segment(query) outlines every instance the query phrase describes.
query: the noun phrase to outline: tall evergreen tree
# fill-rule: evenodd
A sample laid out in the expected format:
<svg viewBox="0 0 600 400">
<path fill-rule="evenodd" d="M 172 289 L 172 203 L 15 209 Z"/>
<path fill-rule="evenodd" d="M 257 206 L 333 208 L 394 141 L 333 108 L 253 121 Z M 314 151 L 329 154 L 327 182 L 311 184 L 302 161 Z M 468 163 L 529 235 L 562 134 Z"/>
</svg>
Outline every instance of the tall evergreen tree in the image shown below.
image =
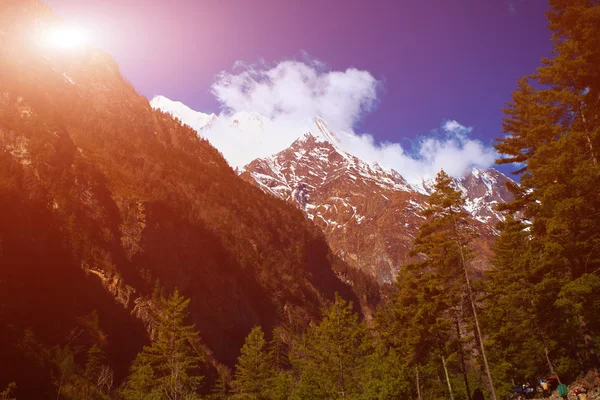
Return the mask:
<svg viewBox="0 0 600 400">
<path fill-rule="evenodd" d="M 294 362 L 301 372 L 300 381 L 294 392 L 293 398 L 303 399 L 307 398 L 316 399 L 360 399 L 364 392 L 365 379 L 368 366 L 369 356 L 373 350 L 372 338 L 364 322 L 359 321 L 357 316 L 352 310 L 352 306 L 336 294 L 335 301 L 325 313 L 323 319 L 320 324 L 311 326 L 305 336 L 303 344 L 296 351 Z"/>
<path fill-rule="evenodd" d="M 289 399 L 295 386 L 295 381 L 290 368 L 289 349 L 290 351 L 289 344 L 283 339 L 288 333 L 281 327 L 276 327 L 273 331 L 272 339 L 269 343 L 269 350 L 272 358 L 274 371 L 274 377 L 270 396 L 272 400 L 285 400 Z"/>
<path fill-rule="evenodd" d="M 126 399 L 149 399 L 190 400 L 198 398 L 197 391 L 202 378 L 198 373 L 198 363 L 202 360 L 192 346 L 197 340 L 197 333 L 192 326 L 184 324 L 187 314 L 186 309 L 190 300 L 183 298 L 176 289 L 170 298 L 161 298 L 161 305 L 156 316 L 157 320 L 158 332 L 156 340 L 149 346 L 145 346 L 143 350 L 135 360 L 123 394 Z"/>
<path fill-rule="evenodd" d="M 560 321 L 543 341 L 546 348 L 552 343 L 568 352 L 571 360 L 583 358 L 583 368 L 598 368 L 599 362 L 593 343 L 599 332 L 592 329 L 589 320 L 578 307 L 564 307 L 566 298 L 573 295 L 571 282 L 584 283 L 583 276 L 597 271 L 600 266 L 600 237 L 597 233 L 600 226 L 600 167 L 598 163 L 600 143 L 600 4 L 597 0 L 550 0 L 552 10 L 547 13 L 553 35 L 553 57 L 542 60 L 543 66 L 534 74 L 520 82 L 505 112 L 502 131 L 508 135 L 499 139 L 496 148 L 505 155 L 498 163 L 520 162 L 524 164 L 516 173 L 521 175 L 521 187 L 515 190 L 516 200 L 506 208 L 511 212 L 521 211 L 530 223 L 530 284 L 536 300 L 530 309 L 537 321 Z M 502 264 L 497 268 L 509 268 Z"/>
<path fill-rule="evenodd" d="M 549 319 L 538 320 L 538 315 L 532 311 L 534 304 L 540 303 L 535 296 L 534 286 L 532 282 L 531 240 L 525 223 L 508 215 L 505 221 L 497 225 L 502 233 L 495 241 L 492 261 L 493 269 L 486 273 L 483 321 L 488 337 L 488 344 L 491 361 L 493 359 L 495 381 L 500 383 L 499 390 L 511 391 L 511 380 L 522 382 L 547 373 L 544 346 L 548 349 L 551 344 L 545 339 L 550 329 Z"/>
<path fill-rule="evenodd" d="M 391 307 L 380 312 L 379 319 L 379 329 L 385 339 L 395 351 L 405 355 L 409 366 L 413 366 L 422 370 L 430 368 L 434 371 L 442 366 L 442 356 L 444 360 L 454 352 L 447 345 L 453 339 L 452 317 L 454 305 L 451 301 L 457 296 L 448 296 L 455 282 L 441 279 L 432 271 L 425 268 L 422 262 L 404 266 L 397 279 L 397 293 L 395 293 Z M 437 395 L 444 395 L 444 388 L 438 388 Z M 441 376 L 435 375 L 447 384 L 443 372 Z M 450 392 L 446 390 L 445 395 L 450 397 Z M 433 397 L 431 390 L 428 395 Z"/>
<path fill-rule="evenodd" d="M 140 352 L 130 368 L 130 373 L 123 389 L 121 393 L 126 400 L 160 400 L 162 395 L 157 385 L 155 379 L 155 373 L 154 369 L 150 363 L 143 359 Z"/>
<path fill-rule="evenodd" d="M 75 361 L 74 354 L 70 347 L 67 345 L 63 347 L 57 346 L 52 350 L 52 361 L 57 368 L 58 372 L 54 382 L 57 389 L 57 397 L 59 399 L 64 388 L 70 380 L 72 375 L 75 373 L 77 367 Z"/>
<path fill-rule="evenodd" d="M 224 400 L 228 399 L 232 397 L 231 382 L 232 384 L 232 375 L 230 370 L 226 367 L 221 365 L 216 366 L 218 376 L 213 386 L 211 391 L 212 393 L 210 397 L 211 400 Z"/>
<path fill-rule="evenodd" d="M 430 197 L 428 206 L 422 214 L 428 219 L 421 226 L 411 254 L 422 259 L 404 266 L 397 279 L 396 285 L 398 289 L 392 309 L 382 315 L 384 323 L 395 336 L 402 338 L 399 344 L 397 339 L 391 338 L 410 355 L 410 364 L 423 367 L 439 360 L 448 389 L 448 396 L 453 397 L 453 392 L 449 370 L 449 356 L 457 355 L 459 360 L 459 368 L 464 375 L 465 391 L 469 391 L 467 372 L 464 366 L 461 329 L 460 325 L 472 316 L 475 327 L 475 334 L 479 344 L 491 397 L 495 399 L 495 394 L 485 352 L 477 313 L 476 302 L 470 280 L 469 262 L 470 258 L 469 244 L 475 234 L 470 216 L 463 210 L 464 200 L 461 193 L 454 188 L 452 179 L 442 170 L 436 177 L 434 191 Z M 470 313 L 462 310 L 463 299 L 466 299 Z"/>
<path fill-rule="evenodd" d="M 87 359 L 85 369 L 84 376 L 89 379 L 95 379 L 101 370 L 102 364 L 105 358 L 103 350 L 95 343 L 88 351 L 87 355 Z"/>
<path fill-rule="evenodd" d="M 375 345 L 375 350 L 369 358 L 367 365 L 367 372 L 365 376 L 365 388 L 361 399 L 370 400 L 393 400 L 397 399 L 410 398 L 414 390 L 415 383 L 415 379 L 407 362 L 407 357 L 395 348 L 390 348 L 384 343 L 380 341 Z"/>
<path fill-rule="evenodd" d="M 272 356 L 268 349 L 264 334 L 260 326 L 255 326 L 247 336 L 241 352 L 235 372 L 235 379 L 232 384 L 237 395 L 235 398 L 261 400 L 270 398 L 269 392 L 274 383 L 274 369 Z"/>
</svg>

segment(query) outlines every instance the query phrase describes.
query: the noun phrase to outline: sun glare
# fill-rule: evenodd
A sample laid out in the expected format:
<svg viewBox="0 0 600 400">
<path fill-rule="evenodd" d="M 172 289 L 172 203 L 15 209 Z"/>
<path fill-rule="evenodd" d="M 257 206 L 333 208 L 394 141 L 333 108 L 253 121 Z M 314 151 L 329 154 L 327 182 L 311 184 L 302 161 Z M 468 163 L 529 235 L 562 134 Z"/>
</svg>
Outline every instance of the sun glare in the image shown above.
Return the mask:
<svg viewBox="0 0 600 400">
<path fill-rule="evenodd" d="M 48 46 L 61 49 L 74 49 L 83 47 L 88 43 L 89 37 L 88 33 L 83 29 L 76 27 L 60 27 L 58 28 L 54 28 L 47 32 L 45 41 Z"/>
</svg>

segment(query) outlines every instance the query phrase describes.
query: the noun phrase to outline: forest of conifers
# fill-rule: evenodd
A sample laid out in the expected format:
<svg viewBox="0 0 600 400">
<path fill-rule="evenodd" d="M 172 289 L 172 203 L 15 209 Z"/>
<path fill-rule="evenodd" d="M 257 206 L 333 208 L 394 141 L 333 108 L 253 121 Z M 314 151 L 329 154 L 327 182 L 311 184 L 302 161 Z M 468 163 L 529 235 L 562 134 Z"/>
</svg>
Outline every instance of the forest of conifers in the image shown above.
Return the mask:
<svg viewBox="0 0 600 400">
<path fill-rule="evenodd" d="M 246 338 L 234 369 L 211 361 L 188 318 L 188 300 L 176 290 L 166 290 L 157 279 L 154 292 L 148 299 L 153 324 L 150 343 L 137 355 L 124 382 L 117 382 L 103 349 L 112 338 L 106 335 L 96 313 L 81 316 L 72 336 L 53 347 L 39 344 L 34 332 L 27 331 L 18 341 L 22 354 L 50 371 L 57 399 L 426 399 L 470 399 L 478 387 L 489 398 L 495 400 L 511 394 L 512 387 L 550 377 L 567 384 L 577 380 L 598 386 L 600 339 L 600 84 L 600 3 L 596 0 L 550 0 L 552 10 L 547 13 L 554 47 L 552 56 L 542 60 L 540 69 L 521 79 L 504 111 L 503 131 L 495 146 L 501 156 L 496 163 L 517 165 L 518 184 L 510 187 L 516 199 L 502 207 L 506 220 L 498 225 L 491 268 L 481 275 L 471 267 L 470 241 L 477 235 L 469 215 L 462 210 L 463 200 L 448 175 L 440 171 L 412 252 L 417 261 L 403 266 L 392 289 L 386 291 L 373 316 L 366 318 L 340 294 L 322 310 L 322 319 L 310 321 L 305 327 L 291 324 L 266 330 L 256 325 Z M 12 399 L 18 380 L 0 393 L 0 399 Z"/>
</svg>

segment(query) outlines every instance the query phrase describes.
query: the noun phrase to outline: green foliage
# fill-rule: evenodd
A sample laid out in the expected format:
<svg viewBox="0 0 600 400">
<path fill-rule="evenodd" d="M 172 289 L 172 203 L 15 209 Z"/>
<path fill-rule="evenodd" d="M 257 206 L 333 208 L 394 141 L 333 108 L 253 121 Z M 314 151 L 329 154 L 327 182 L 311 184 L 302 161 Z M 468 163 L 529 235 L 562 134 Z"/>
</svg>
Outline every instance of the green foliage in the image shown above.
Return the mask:
<svg viewBox="0 0 600 400">
<path fill-rule="evenodd" d="M 531 379 L 554 371 L 568 379 L 587 369 L 600 367 L 594 343 L 599 338 L 600 328 L 597 323 L 597 305 L 590 294 L 597 290 L 600 261 L 600 237 L 597 233 L 600 222 L 600 168 L 598 161 L 600 146 L 600 50 L 598 46 L 600 35 L 600 3 L 586 0 L 551 0 L 548 15 L 554 48 L 553 58 L 544 58 L 538 72 L 521 80 L 511 102 L 504 111 L 503 132 L 507 135 L 499 139 L 496 148 L 504 156 L 496 162 L 500 164 L 519 162 L 520 187 L 512 187 L 516 200 L 503 208 L 509 213 L 506 223 L 499 225 L 501 234 L 496 243 L 494 264 L 495 268 L 489 275 L 485 320 L 491 334 L 492 356 L 504 366 L 496 372 L 505 381 L 509 379 Z"/>
<path fill-rule="evenodd" d="M 100 371 L 102 364 L 104 360 L 104 353 L 100 347 L 95 343 L 88 351 L 87 356 L 87 360 L 84 375 L 89 378 L 95 378 Z"/>
<path fill-rule="evenodd" d="M 285 400 L 291 398 L 293 392 L 296 386 L 296 382 L 293 375 L 291 371 L 285 370 L 281 370 L 276 372 L 274 378 L 271 382 L 271 387 L 269 391 L 269 398 L 273 400 Z"/>
<path fill-rule="evenodd" d="M 320 324 L 311 326 L 306 333 L 302 344 L 297 348 L 293 361 L 302 374 L 293 398 L 331 399 L 344 398 L 357 399 L 361 397 L 364 391 L 364 379 L 368 370 L 369 357 L 373 351 L 373 339 L 364 322 L 360 322 L 357 315 L 352 311 L 352 306 L 337 295 L 335 301 L 325 313 Z"/>
<path fill-rule="evenodd" d="M 447 387 L 437 383 L 446 381 L 445 372 L 440 372 L 443 357 L 451 373 L 467 373 L 460 361 L 466 351 L 469 337 L 463 332 L 468 325 L 471 317 L 466 281 L 466 269 L 470 256 L 468 244 L 474 236 L 473 223 L 462 207 L 464 203 L 461 193 L 454 188 L 450 177 L 442 171 L 436 177 L 435 190 L 430 197 L 428 206 L 422 214 L 428 219 L 421 225 L 412 253 L 421 260 L 403 266 L 398 275 L 395 285 L 396 289 L 387 308 L 382 309 L 377 317 L 382 337 L 388 345 L 405 356 L 403 377 L 405 390 L 413 391 L 416 385 L 407 385 L 410 368 L 421 368 L 423 389 L 431 397 L 447 395 Z"/>
<path fill-rule="evenodd" d="M 197 390 L 203 378 L 197 374 L 198 364 L 202 359 L 192 346 L 197 341 L 197 334 L 193 326 L 185 325 L 189 300 L 182 297 L 176 289 L 169 298 L 162 298 L 159 310 L 155 316 L 158 330 L 157 337 L 150 346 L 145 346 L 143 350 L 138 356 L 131 369 L 131 373 L 122 392 L 123 396 L 127 399 L 153 398 L 174 400 L 179 399 L 198 399 Z"/>
<path fill-rule="evenodd" d="M 248 398 L 260 400 L 269 398 L 268 392 L 274 384 L 274 368 L 272 354 L 268 351 L 267 344 L 262 330 L 259 326 L 255 326 L 247 336 L 241 352 L 235 372 L 235 380 L 231 383 L 237 394 L 236 398 Z"/>
<path fill-rule="evenodd" d="M 44 364 L 48 363 L 52 367 L 53 383 L 57 392 L 57 398 L 68 399 L 107 399 L 111 397 L 114 383 L 114 372 L 106 362 L 104 351 L 95 339 L 102 338 L 102 344 L 106 346 L 106 338 L 101 332 L 95 311 L 89 315 L 78 320 L 84 327 L 91 328 L 88 324 L 90 316 L 96 316 L 91 320 L 95 321 L 92 329 L 87 331 L 93 340 L 91 346 L 83 328 L 74 328 L 66 339 L 67 344 L 63 346 L 57 345 L 49 350 L 44 349 L 35 339 L 32 334 L 27 332 L 23 340 L 31 348 L 37 348 L 41 350 Z"/>
<path fill-rule="evenodd" d="M 232 380 L 231 371 L 226 367 L 220 365 L 216 367 L 218 376 L 211 390 L 211 394 L 210 399 L 215 400 L 225 400 L 231 398 L 233 394 L 231 388 Z"/>
<path fill-rule="evenodd" d="M 471 335 L 473 315 L 466 300 L 470 241 L 475 236 L 461 197 L 445 173 L 439 173 L 413 252 L 416 261 L 402 267 L 388 304 L 379 311 L 373 331 L 338 296 L 319 322 L 319 311 L 338 289 L 346 299 L 357 298 L 336 277 L 333 270 L 351 279 L 362 300 L 379 301 L 378 289 L 369 279 L 332 256 L 319 230 L 305 223 L 303 213 L 241 181 L 219 153 L 193 131 L 164 113 L 156 111 L 123 80 L 114 64 L 98 52 L 65 69 L 80 85 L 70 85 L 40 56 L 7 40 L 0 44 L 0 121 L 0 144 L 11 151 L 0 152 L 0 264 L 13 267 L 0 269 L 4 310 L 18 325 L 17 355 L 24 354 L 36 371 L 51 370 L 58 398 L 109 398 L 113 377 L 104 354 L 107 339 L 90 299 L 83 312 L 72 300 L 89 298 L 81 266 L 112 281 L 134 286 L 158 306 L 152 317 L 157 323 L 156 339 L 135 360 L 121 394 L 127 399 L 196 399 L 201 381 L 195 328 L 185 324 L 189 302 L 177 293 L 165 300 L 164 291 L 182 284 L 194 297 L 194 313 L 215 322 L 199 328 L 210 342 L 217 343 L 225 325 L 248 326 L 248 314 L 267 321 L 284 320 L 296 333 L 313 321 L 301 338 L 285 340 L 279 331 L 268 345 L 259 326 L 253 329 L 243 345 L 233 381 L 227 369 L 221 370 L 212 394 L 215 399 L 238 398 L 259 399 L 391 399 L 416 397 L 417 371 L 424 399 L 448 398 L 443 358 L 457 399 L 467 397 L 461 374 L 481 384 L 479 353 Z M 552 10 L 548 14 L 555 50 L 536 73 L 521 80 L 505 113 L 503 133 L 495 148 L 504 156 L 497 163 L 519 162 L 520 186 L 511 186 L 516 201 L 503 207 L 507 213 L 494 249 L 493 268 L 480 286 L 485 295 L 473 302 L 484 311 L 485 342 L 499 389 L 510 390 L 509 383 L 543 377 L 553 370 L 566 381 L 599 364 L 596 356 L 600 339 L 600 277 L 600 166 L 600 4 L 591 0 L 550 0 Z M 59 329 L 41 333 L 58 345 L 47 350 L 24 328 L 49 321 Z M 66 341 L 55 341 L 71 328 L 73 319 L 88 312 Z M 25 53 L 31 68 L 23 68 L 20 58 L 4 56 Z M 221 356 L 236 351 L 228 344 L 217 350 Z M 10 385 L 0 398 L 10 398 L 15 387 Z M 56 289 L 37 283 L 58 282 Z M 36 384 L 18 378 L 19 386 Z"/>
<path fill-rule="evenodd" d="M 58 371 L 58 375 L 56 379 L 55 385 L 57 386 L 58 392 L 59 399 L 65 385 L 69 382 L 72 374 L 74 374 L 76 366 L 73 353 L 68 345 L 63 348 L 59 347 L 55 348 L 53 361 L 57 367 Z"/>
<path fill-rule="evenodd" d="M 414 375 L 408 365 L 406 357 L 394 348 L 389 349 L 383 343 L 379 343 L 376 347 L 375 351 L 369 358 L 367 365 L 367 370 L 364 380 L 364 392 L 361 399 L 384 400 L 389 400 L 410 398 L 414 390 Z"/>
<path fill-rule="evenodd" d="M 274 377 L 272 381 L 272 387 L 269 394 L 270 398 L 274 400 L 280 400 L 289 399 L 296 385 L 296 382 L 290 369 L 290 361 L 289 357 L 290 345 L 286 343 L 285 338 L 288 334 L 282 327 L 276 327 L 272 333 L 272 338 L 268 345 L 271 358 L 274 370 Z"/>
<path fill-rule="evenodd" d="M 16 390 L 17 386 L 15 382 L 10 382 L 12 383 L 9 383 L 6 389 L 1 392 L 0 393 L 0 400 L 16 400 L 16 398 L 14 394 L 15 389 Z"/>
<path fill-rule="evenodd" d="M 556 306 L 565 310 L 568 314 L 581 316 L 594 323 L 599 323 L 597 316 L 600 315 L 600 299 L 596 294 L 600 292 L 600 277 L 594 274 L 584 274 L 579 278 L 570 282 L 561 289 L 556 302 Z"/>
<path fill-rule="evenodd" d="M 152 400 L 157 399 L 161 399 L 162 395 L 160 391 L 157 387 L 154 369 L 151 364 L 142 361 L 142 357 L 138 357 L 133 363 L 125 387 L 121 392 L 122 396 L 127 400 L 142 400 L 147 399 Z"/>
<path fill-rule="evenodd" d="M 483 323 L 488 333 L 488 345 L 494 370 L 495 381 L 500 383 L 500 390 L 508 393 L 511 389 L 511 379 L 521 382 L 529 381 L 532 377 L 545 376 L 547 369 L 547 364 L 544 358 L 544 333 L 551 329 L 550 319 L 538 319 L 536 314 L 532 312 L 533 306 L 541 301 L 533 297 L 536 292 L 534 283 L 532 282 L 531 243 L 527 225 L 509 215 L 506 220 L 498 226 L 502 233 L 496 240 L 492 262 L 495 268 L 488 272 L 485 284 L 487 295 L 484 299 Z"/>
</svg>

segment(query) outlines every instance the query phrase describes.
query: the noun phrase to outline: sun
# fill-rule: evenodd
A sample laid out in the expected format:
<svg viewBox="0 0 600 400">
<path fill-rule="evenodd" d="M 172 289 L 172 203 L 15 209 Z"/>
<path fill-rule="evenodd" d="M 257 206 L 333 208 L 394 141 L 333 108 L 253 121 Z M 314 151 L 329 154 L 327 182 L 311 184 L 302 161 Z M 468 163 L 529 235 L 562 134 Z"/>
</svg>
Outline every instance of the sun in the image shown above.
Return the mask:
<svg viewBox="0 0 600 400">
<path fill-rule="evenodd" d="M 47 46 L 55 48 L 69 50 L 83 47 L 89 42 L 89 36 L 88 32 L 81 28 L 77 27 L 62 26 L 53 28 L 48 31 L 45 36 L 45 42 Z"/>
</svg>

